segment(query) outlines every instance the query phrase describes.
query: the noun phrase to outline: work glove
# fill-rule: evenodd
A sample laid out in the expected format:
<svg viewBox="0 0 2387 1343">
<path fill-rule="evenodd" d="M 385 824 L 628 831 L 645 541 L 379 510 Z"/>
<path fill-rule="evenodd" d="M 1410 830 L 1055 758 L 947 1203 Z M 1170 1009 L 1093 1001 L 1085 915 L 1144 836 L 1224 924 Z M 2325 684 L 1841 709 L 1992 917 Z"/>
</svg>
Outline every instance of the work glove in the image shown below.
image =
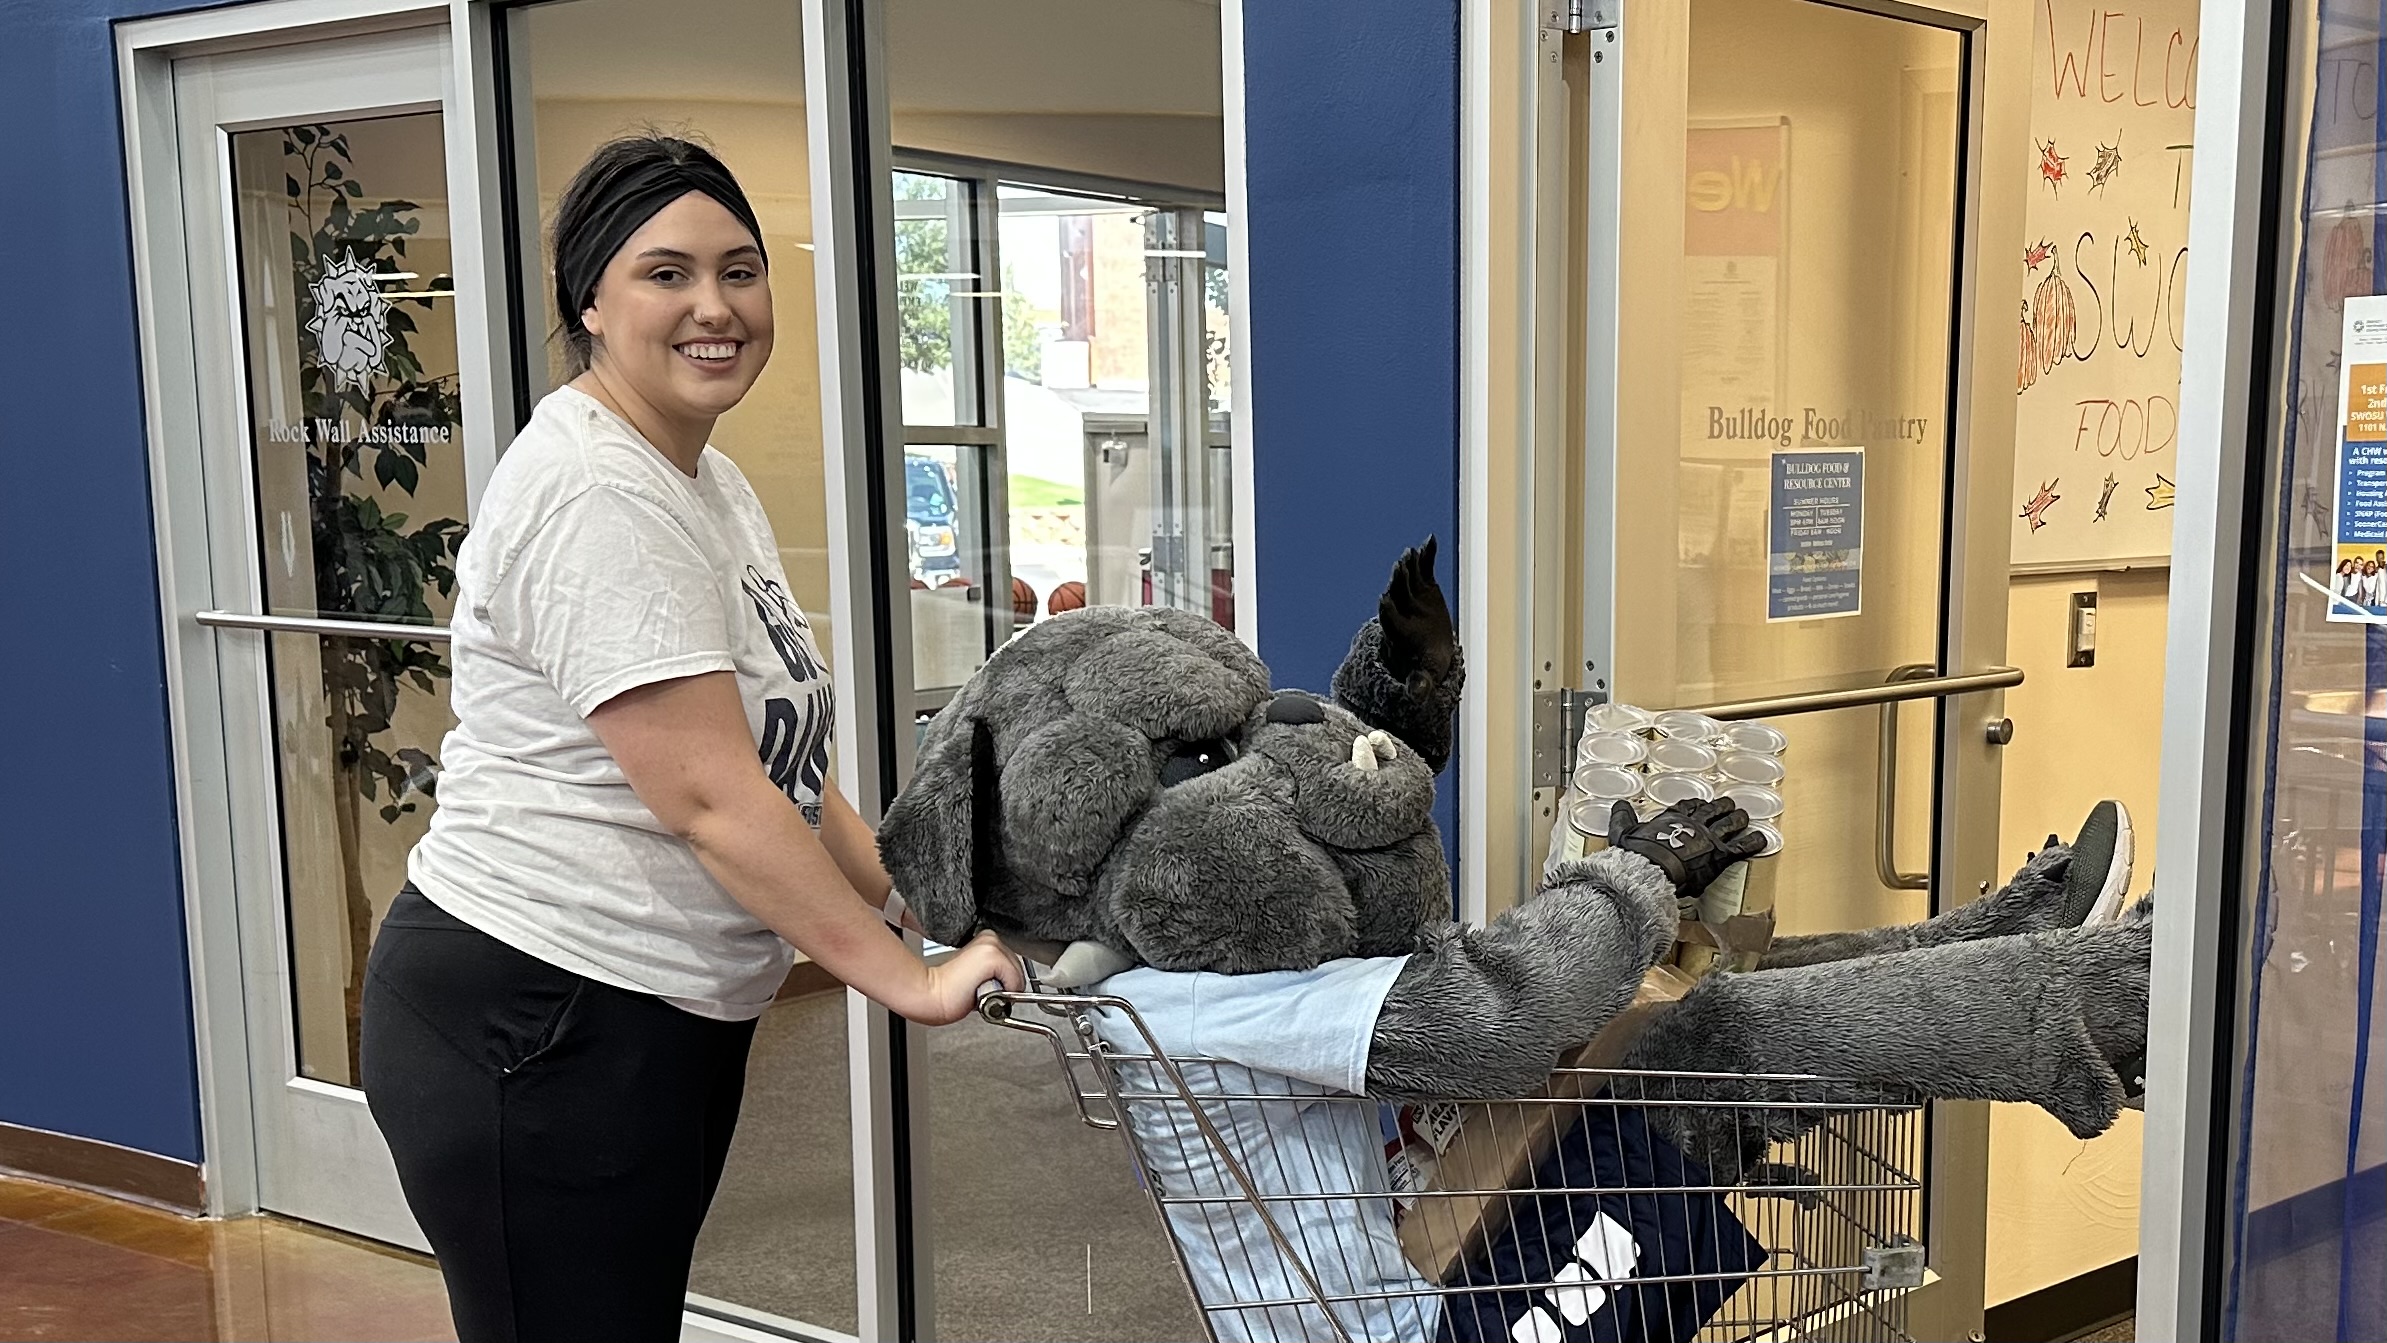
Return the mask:
<svg viewBox="0 0 2387 1343">
<path fill-rule="evenodd" d="M 1675 885 L 1679 900 L 1693 900 L 1720 874 L 1735 863 L 1757 856 L 1765 847 L 1764 835 L 1749 828 L 1749 816 L 1727 798 L 1677 803 L 1647 821 L 1640 820 L 1629 802 L 1618 801 L 1613 808 L 1607 837 L 1609 845 L 1645 857 L 1657 865 Z"/>
<path fill-rule="evenodd" d="M 1381 658 L 1384 668 L 1414 698 L 1425 698 L 1448 676 L 1456 659 L 1457 642 L 1453 620 L 1434 574 L 1437 541 L 1431 536 L 1421 547 L 1407 548 L 1394 566 L 1391 578 L 1379 602 L 1379 623 L 1382 631 Z"/>
</svg>

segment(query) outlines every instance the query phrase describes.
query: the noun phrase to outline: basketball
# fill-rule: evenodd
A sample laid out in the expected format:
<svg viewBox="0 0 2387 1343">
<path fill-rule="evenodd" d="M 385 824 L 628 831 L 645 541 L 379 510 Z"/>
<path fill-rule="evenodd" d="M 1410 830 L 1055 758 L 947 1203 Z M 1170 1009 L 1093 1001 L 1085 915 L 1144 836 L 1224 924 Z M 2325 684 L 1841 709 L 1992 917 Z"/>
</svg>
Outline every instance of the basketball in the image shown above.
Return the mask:
<svg viewBox="0 0 2387 1343">
<path fill-rule="evenodd" d="M 1085 586 L 1083 582 L 1072 580 L 1057 585 L 1046 604 L 1047 613 L 1054 614 L 1082 608 L 1086 605 Z"/>
<path fill-rule="evenodd" d="M 1032 619 L 1037 611 L 1038 595 L 1033 587 L 1023 579 L 1015 575 L 1011 582 L 1012 602 L 1015 618 Z"/>
</svg>

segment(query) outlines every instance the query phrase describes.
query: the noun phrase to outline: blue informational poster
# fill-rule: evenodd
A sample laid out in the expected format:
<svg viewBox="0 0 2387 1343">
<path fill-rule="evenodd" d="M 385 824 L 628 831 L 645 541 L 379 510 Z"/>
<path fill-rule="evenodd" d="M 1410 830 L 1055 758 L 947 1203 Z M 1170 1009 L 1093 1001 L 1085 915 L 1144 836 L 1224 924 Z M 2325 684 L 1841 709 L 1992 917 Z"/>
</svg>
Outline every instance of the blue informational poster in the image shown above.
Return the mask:
<svg viewBox="0 0 2387 1343">
<path fill-rule="evenodd" d="M 1864 448 L 1840 448 L 1776 452 L 1771 455 L 1767 619 L 1777 621 L 1855 615 L 1861 611 L 1864 492 Z"/>
<path fill-rule="evenodd" d="M 2341 394 L 2329 583 L 2329 620 L 2375 623 L 2387 620 L 2387 296 L 2358 296 L 2345 299 L 2341 373 Z"/>
</svg>

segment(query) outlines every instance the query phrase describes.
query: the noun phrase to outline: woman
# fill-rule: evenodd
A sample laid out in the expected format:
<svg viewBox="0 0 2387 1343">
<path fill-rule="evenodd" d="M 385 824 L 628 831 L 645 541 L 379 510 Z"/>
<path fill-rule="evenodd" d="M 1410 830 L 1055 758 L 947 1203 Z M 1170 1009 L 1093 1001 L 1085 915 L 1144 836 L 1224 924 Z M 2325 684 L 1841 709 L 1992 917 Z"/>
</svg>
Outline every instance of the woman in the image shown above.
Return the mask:
<svg viewBox="0 0 2387 1343">
<path fill-rule="evenodd" d="M 826 778 L 832 695 L 805 618 L 789 597 L 768 520 L 738 467 L 706 444 L 713 423 L 749 390 L 771 353 L 773 318 L 761 232 L 742 190 L 711 153 L 680 140 L 646 135 L 604 145 L 560 200 L 553 228 L 556 310 L 577 377 L 544 399 L 491 478 L 459 560 L 453 639 L 455 729 L 446 740 L 438 808 L 371 954 L 363 1006 L 361 1074 L 409 1204 L 438 1257 L 462 1340 L 676 1339 L 694 1244 L 727 1155 L 755 1021 L 789 972 L 792 947 L 877 1002 L 924 1024 L 959 1020 L 985 980 L 1017 986 L 1017 966 L 987 937 L 932 968 L 881 922 L 892 893 L 870 830 Z"/>
<path fill-rule="evenodd" d="M 2362 594 L 2361 573 L 2356 560 L 2350 557 L 2341 560 L 2337 568 L 2333 594 L 2357 604 Z"/>
</svg>

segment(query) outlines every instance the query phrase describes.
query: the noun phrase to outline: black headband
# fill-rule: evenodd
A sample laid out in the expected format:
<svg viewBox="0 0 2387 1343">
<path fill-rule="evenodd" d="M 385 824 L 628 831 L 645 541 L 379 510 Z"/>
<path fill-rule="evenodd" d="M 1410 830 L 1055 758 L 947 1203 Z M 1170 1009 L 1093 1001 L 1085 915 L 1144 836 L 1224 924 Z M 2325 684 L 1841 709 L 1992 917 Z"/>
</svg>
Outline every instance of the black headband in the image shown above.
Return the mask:
<svg viewBox="0 0 2387 1343">
<path fill-rule="evenodd" d="M 656 157 L 625 164 L 599 180 L 582 183 L 591 202 L 572 239 L 559 239 L 555 259 L 555 297 L 565 330 L 577 333 L 582 329 L 581 316 L 592 304 L 602 272 L 635 232 L 664 207 L 690 192 L 701 193 L 722 205 L 753 235 L 758 252 L 763 252 L 762 233 L 753 210 L 730 172 L 710 155 L 675 161 Z"/>
</svg>

